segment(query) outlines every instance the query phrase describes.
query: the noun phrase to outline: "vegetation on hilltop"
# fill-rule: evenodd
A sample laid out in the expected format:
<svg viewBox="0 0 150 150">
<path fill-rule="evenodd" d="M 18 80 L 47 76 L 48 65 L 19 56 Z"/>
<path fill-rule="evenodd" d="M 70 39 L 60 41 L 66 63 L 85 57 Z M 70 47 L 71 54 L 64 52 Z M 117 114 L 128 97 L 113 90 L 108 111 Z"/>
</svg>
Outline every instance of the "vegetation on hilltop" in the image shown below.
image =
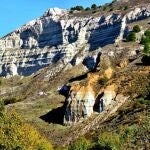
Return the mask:
<svg viewBox="0 0 150 150">
<path fill-rule="evenodd" d="M 70 13 L 73 13 L 75 11 L 83 12 L 84 11 L 89 11 L 90 12 L 91 10 L 92 13 L 104 11 L 108 11 L 109 13 L 109 11 L 118 10 L 126 10 L 130 7 L 127 5 L 122 4 L 124 5 L 122 5 L 118 4 L 117 0 L 113 0 L 111 3 L 107 3 L 101 6 L 101 5 L 92 4 L 91 6 L 84 8 L 83 6 L 79 6 L 71 7 L 70 9 Z"/>
</svg>

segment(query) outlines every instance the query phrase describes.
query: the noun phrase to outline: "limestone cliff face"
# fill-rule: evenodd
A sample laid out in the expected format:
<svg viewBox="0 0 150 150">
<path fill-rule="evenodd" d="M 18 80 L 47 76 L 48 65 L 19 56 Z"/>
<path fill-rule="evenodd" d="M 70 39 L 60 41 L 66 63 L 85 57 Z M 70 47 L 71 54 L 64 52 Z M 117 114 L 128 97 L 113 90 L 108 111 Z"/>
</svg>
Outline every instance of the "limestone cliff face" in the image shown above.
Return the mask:
<svg viewBox="0 0 150 150">
<path fill-rule="evenodd" d="M 108 16 L 90 17 L 72 17 L 68 11 L 56 8 L 54 9 L 50 9 L 41 17 L 26 24 L 20 28 L 0 39 L 0 76 L 15 75 L 21 75 L 26 76 L 36 72 L 40 69 L 44 67 L 55 63 L 61 60 L 62 62 L 63 68 L 67 65 L 73 66 L 82 63 L 86 66 L 88 70 L 93 70 L 98 55 L 101 50 L 99 48 L 104 46 L 121 40 L 127 31 L 127 24 L 136 20 L 143 19 L 150 16 L 150 10 L 149 6 L 136 9 L 123 16 L 120 14 L 113 14 Z M 89 52 L 96 50 L 97 48 L 97 52 L 89 54 Z M 82 55 L 78 55 L 78 53 L 82 53 Z"/>
</svg>

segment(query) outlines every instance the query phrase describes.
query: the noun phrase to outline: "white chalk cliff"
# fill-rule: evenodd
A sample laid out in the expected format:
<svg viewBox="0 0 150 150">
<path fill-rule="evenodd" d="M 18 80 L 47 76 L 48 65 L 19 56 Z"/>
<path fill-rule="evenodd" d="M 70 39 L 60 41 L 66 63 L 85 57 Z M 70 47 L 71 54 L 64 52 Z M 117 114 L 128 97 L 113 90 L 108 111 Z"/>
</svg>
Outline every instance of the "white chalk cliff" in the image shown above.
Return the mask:
<svg viewBox="0 0 150 150">
<path fill-rule="evenodd" d="M 128 13 L 123 16 L 120 14 L 113 14 L 108 16 L 90 17 L 72 17 L 68 11 L 56 8 L 50 9 L 41 17 L 26 24 L 20 28 L 0 39 L 0 76 L 15 75 L 20 75 L 25 76 L 30 75 L 36 72 L 40 69 L 49 65 L 62 61 L 62 68 L 69 64 L 73 66 L 83 62 L 87 69 L 92 70 L 96 63 L 96 59 L 98 55 L 101 50 L 100 48 L 108 44 L 114 43 L 116 41 L 121 40 L 127 31 L 127 24 L 136 20 L 142 19 L 146 18 L 150 16 L 150 7 L 149 6 L 145 7 L 137 8 L 136 9 Z M 82 56 L 77 54 L 82 52 Z"/>
</svg>

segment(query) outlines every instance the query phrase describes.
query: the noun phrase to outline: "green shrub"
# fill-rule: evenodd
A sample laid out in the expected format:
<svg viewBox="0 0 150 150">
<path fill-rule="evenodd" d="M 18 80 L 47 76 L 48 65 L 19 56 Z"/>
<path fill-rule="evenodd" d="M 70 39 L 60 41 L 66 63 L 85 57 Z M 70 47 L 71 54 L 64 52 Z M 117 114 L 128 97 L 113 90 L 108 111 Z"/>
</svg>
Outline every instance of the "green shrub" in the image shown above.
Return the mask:
<svg viewBox="0 0 150 150">
<path fill-rule="evenodd" d="M 144 34 L 145 36 L 150 38 L 150 30 L 148 30 L 150 29 L 146 30 Z"/>
<path fill-rule="evenodd" d="M 81 138 L 80 138 L 74 142 L 70 145 L 69 146 L 68 150 L 88 150 L 90 147 L 90 142 L 86 139 L 83 137 Z"/>
<path fill-rule="evenodd" d="M 98 149 L 111 150 L 116 150 L 121 149 L 121 145 L 122 143 L 121 142 L 118 134 L 110 132 L 104 132 L 100 134 L 98 141 L 97 147 Z"/>
<path fill-rule="evenodd" d="M 148 100 L 142 97 L 143 98 L 139 98 L 137 101 L 141 104 L 148 105 L 150 105 L 150 100 Z"/>
<path fill-rule="evenodd" d="M 137 33 L 141 31 L 141 29 L 139 25 L 135 25 L 133 28 L 133 32 Z"/>
<path fill-rule="evenodd" d="M 88 7 L 84 9 L 86 10 L 84 11 L 89 11 L 91 9 Z"/>
<path fill-rule="evenodd" d="M 91 9 L 96 10 L 97 9 L 97 5 L 95 4 L 94 3 L 91 7 Z"/>
<path fill-rule="evenodd" d="M 117 2 L 117 0 L 112 0 L 112 4 L 113 3 Z"/>
<path fill-rule="evenodd" d="M 102 10 L 104 11 L 107 10 L 107 6 L 103 6 Z"/>
<path fill-rule="evenodd" d="M 73 10 L 70 10 L 69 13 L 72 14 L 73 14 Z"/>
<path fill-rule="evenodd" d="M 98 140 L 95 145 L 96 149 L 105 150 L 122 150 L 124 148 L 124 144 L 131 140 L 132 140 L 132 138 L 136 135 L 137 131 L 137 127 L 133 125 L 131 126 L 120 126 L 120 127 L 116 132 L 110 131 L 105 131 L 101 132 L 98 138 Z"/>
<path fill-rule="evenodd" d="M 124 129 L 123 127 L 121 132 L 120 130 L 121 133 L 119 137 L 120 137 L 121 144 L 122 143 L 124 143 L 130 139 L 131 141 L 132 139 L 132 137 L 135 136 L 135 135 L 137 131 L 137 127 L 134 125 L 130 126 L 125 126 Z"/>
<path fill-rule="evenodd" d="M 141 44 L 145 44 L 150 42 L 150 38 L 143 35 L 140 42 Z"/>
<path fill-rule="evenodd" d="M 146 107 L 146 105 L 141 103 L 140 101 L 136 101 L 133 106 L 134 109 L 136 109 L 140 108 L 145 109 Z"/>
<path fill-rule="evenodd" d="M 13 111 L 5 113 L 3 117 L 0 116 L 0 149 L 3 150 L 41 150 L 52 150 L 52 146 L 46 139 L 41 136 L 35 128 L 30 125 L 23 122 L 20 116 L 18 116 L 18 114 Z"/>
<path fill-rule="evenodd" d="M 129 7 L 128 6 L 124 6 L 124 10 L 127 10 Z"/>
<path fill-rule="evenodd" d="M 80 11 L 84 10 L 83 6 L 74 6 L 76 7 L 72 7 L 70 10 L 74 11 L 75 10 Z"/>
<path fill-rule="evenodd" d="M 14 103 L 21 101 L 22 100 L 15 97 L 7 97 L 9 98 L 4 98 L 2 99 L 4 103 L 4 105 L 6 105 Z"/>
<path fill-rule="evenodd" d="M 143 49 L 144 54 L 148 55 L 149 57 L 150 53 L 150 43 L 145 43 L 144 46 L 144 51 Z"/>
<path fill-rule="evenodd" d="M 128 43 L 130 41 L 136 41 L 136 36 L 135 32 L 132 32 L 128 35 L 127 39 Z"/>
</svg>

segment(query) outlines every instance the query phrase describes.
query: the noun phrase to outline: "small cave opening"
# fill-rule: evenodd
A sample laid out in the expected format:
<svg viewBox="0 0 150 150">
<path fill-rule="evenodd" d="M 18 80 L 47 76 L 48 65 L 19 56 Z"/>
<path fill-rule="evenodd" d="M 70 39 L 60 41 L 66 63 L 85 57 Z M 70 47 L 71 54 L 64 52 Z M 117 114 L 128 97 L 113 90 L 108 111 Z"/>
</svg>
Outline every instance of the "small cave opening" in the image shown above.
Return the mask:
<svg viewBox="0 0 150 150">
<path fill-rule="evenodd" d="M 93 111 L 100 113 L 100 112 L 104 111 L 104 100 L 102 98 L 104 94 L 105 93 L 100 93 L 102 94 L 98 95 L 95 101 L 95 103 L 93 107 Z"/>
</svg>

